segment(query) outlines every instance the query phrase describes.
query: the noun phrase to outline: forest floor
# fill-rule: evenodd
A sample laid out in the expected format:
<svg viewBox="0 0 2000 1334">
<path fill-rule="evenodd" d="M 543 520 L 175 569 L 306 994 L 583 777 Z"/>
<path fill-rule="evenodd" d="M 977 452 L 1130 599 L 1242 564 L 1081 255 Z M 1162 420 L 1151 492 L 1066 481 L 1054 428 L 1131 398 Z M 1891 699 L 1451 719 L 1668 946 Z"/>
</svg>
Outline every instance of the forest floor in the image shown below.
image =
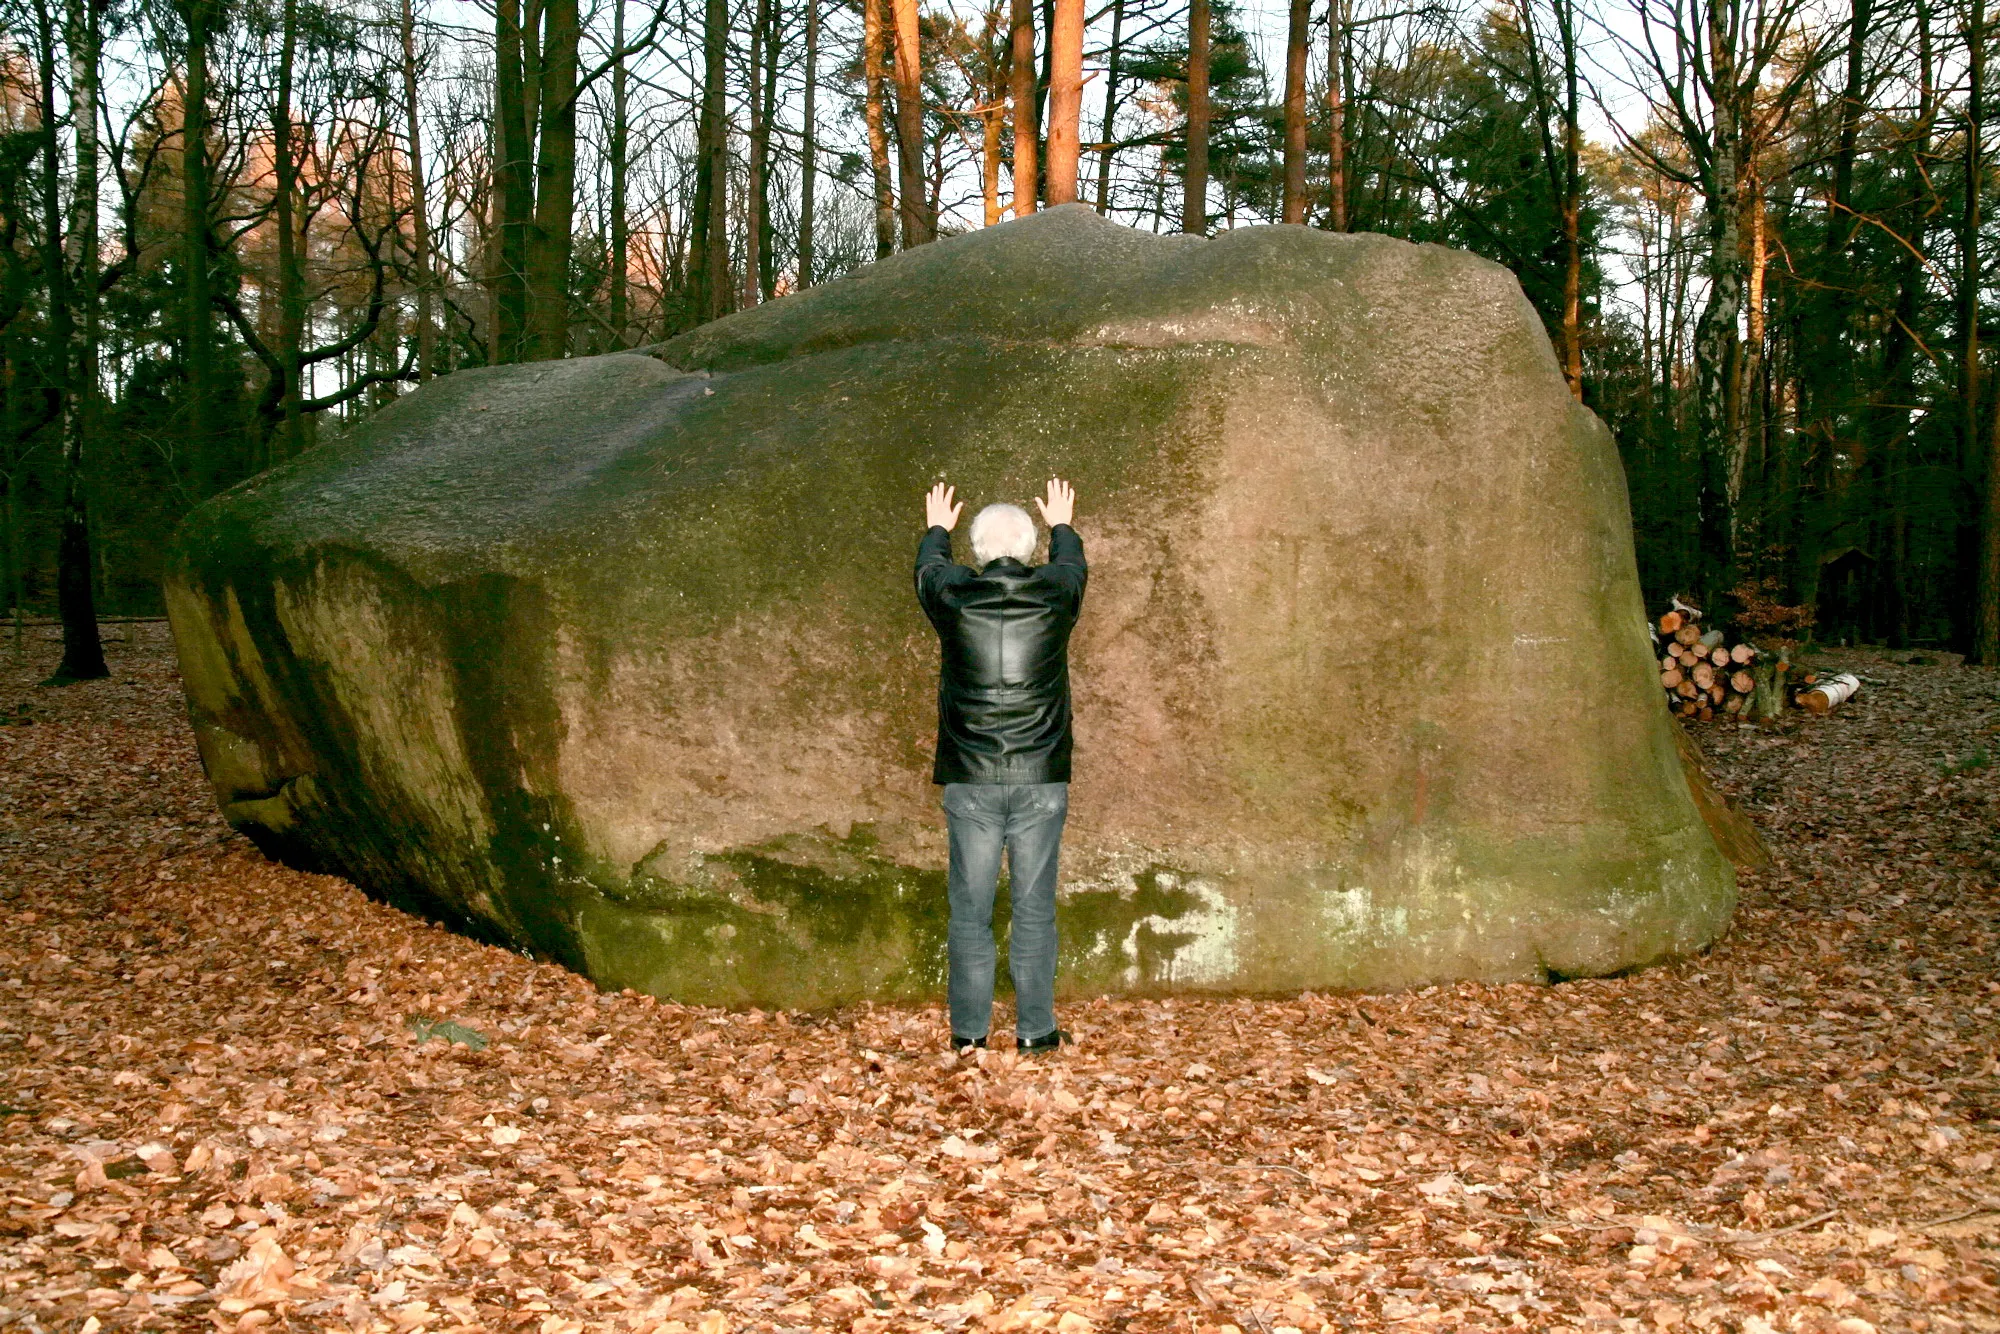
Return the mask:
<svg viewBox="0 0 2000 1334">
<path fill-rule="evenodd" d="M 1079 1044 L 1054 1060 L 949 1058 L 941 1008 L 871 1006 L 831 1014 L 729 1013 L 603 993 L 564 971 L 454 936 L 368 900 L 347 883 L 270 864 L 215 814 L 190 741 L 163 626 L 113 627 L 111 681 L 37 689 L 55 645 L 1 664 L 0 854 L 0 1327 L 573 1331 L 926 1330 L 1183 1331 L 1566 1329 L 1739 1331 L 2000 1330 L 2000 967 L 2000 673 L 1829 654 L 1869 682 L 1848 708 L 1767 731 L 1704 726 L 1699 743 L 1771 840 L 1778 867 L 1746 878 L 1733 933 L 1706 955 L 1622 977 L 1542 986 L 1449 985 L 1401 995 L 1090 1002 L 1065 1011 Z"/>
</svg>

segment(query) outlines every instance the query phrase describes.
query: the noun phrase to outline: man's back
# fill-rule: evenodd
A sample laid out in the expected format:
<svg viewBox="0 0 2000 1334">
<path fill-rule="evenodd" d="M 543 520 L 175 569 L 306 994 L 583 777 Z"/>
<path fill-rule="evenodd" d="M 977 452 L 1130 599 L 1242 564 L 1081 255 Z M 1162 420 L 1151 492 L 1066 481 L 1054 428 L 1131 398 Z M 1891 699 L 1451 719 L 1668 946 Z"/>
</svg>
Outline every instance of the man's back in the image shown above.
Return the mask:
<svg viewBox="0 0 2000 1334">
<path fill-rule="evenodd" d="M 1081 606 L 1087 575 L 1081 538 L 1067 523 L 1050 529 L 1050 563 L 1035 568 L 1009 558 L 996 559 L 978 572 L 952 562 L 949 531 L 935 525 L 926 533 L 918 553 L 916 578 L 919 600 L 940 638 L 939 738 L 933 782 L 1004 784 L 1067 782 L 1070 776 L 1071 724 L 1067 646 Z"/>
</svg>

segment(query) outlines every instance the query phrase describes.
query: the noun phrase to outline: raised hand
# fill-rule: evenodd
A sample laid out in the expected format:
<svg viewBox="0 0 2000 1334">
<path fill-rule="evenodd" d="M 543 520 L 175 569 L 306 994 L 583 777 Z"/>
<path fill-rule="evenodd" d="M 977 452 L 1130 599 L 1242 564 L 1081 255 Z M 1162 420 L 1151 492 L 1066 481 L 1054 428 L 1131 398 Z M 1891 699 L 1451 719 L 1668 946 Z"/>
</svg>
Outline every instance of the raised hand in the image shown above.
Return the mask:
<svg viewBox="0 0 2000 1334">
<path fill-rule="evenodd" d="M 1060 479 L 1051 479 L 1047 485 L 1046 496 L 1035 500 L 1044 520 L 1051 527 L 1060 524 L 1070 524 L 1073 517 L 1075 494 L 1074 487 Z"/>
<path fill-rule="evenodd" d="M 943 527 L 949 531 L 954 528 L 963 507 L 962 503 L 954 503 L 955 488 L 940 482 L 929 491 L 925 500 L 927 526 Z"/>
</svg>

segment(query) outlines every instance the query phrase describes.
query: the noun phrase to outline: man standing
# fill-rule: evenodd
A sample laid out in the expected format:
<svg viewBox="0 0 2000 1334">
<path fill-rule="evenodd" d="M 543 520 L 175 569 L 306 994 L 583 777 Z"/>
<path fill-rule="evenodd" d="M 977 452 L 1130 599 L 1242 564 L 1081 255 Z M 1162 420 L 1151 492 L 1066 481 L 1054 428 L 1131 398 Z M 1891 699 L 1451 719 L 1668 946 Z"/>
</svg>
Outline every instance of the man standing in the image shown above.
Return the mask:
<svg viewBox="0 0 2000 1334">
<path fill-rule="evenodd" d="M 1057 950 L 1055 903 L 1060 839 L 1066 815 L 1072 741 L 1067 645 L 1082 603 L 1087 574 L 1081 539 L 1072 527 L 1074 488 L 1056 478 L 1036 503 L 1050 528 L 1049 563 L 1029 567 L 1038 534 L 1030 516 L 1014 504 L 990 504 L 974 518 L 969 534 L 978 571 L 953 562 L 950 533 L 962 511 L 950 486 L 937 484 L 926 497 L 927 530 L 919 546 L 915 574 L 918 598 L 942 643 L 938 737 L 933 782 L 942 785 L 949 832 L 949 1009 L 954 1050 L 985 1046 L 990 1023 L 997 954 L 991 923 L 1002 849 L 1008 854 L 1011 883 L 1010 969 L 1016 995 L 1016 1046 L 1024 1053 L 1052 1052 L 1070 1039 L 1056 1024 L 1053 995 Z"/>
</svg>

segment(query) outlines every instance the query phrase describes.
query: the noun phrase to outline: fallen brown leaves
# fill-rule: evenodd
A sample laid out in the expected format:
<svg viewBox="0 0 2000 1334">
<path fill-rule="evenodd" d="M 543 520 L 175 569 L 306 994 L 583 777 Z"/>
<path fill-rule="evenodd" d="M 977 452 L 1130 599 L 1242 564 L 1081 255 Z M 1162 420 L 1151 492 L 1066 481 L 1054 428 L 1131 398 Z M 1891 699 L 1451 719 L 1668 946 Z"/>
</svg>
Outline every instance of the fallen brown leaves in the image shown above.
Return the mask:
<svg viewBox="0 0 2000 1334">
<path fill-rule="evenodd" d="M 1845 655 L 1870 685 L 1843 711 L 1776 732 L 1702 730 L 1719 776 L 1767 828 L 1780 868 L 1747 884 L 1735 934 L 1707 956 L 1633 976 L 1544 987 L 1459 985 L 1400 996 L 1088 1002 L 1065 1010 L 1081 1044 L 1053 1061 L 950 1060 L 940 1010 L 870 1007 L 829 1016 L 719 1012 L 595 992 L 578 977 L 452 936 L 367 900 L 342 882 L 272 866 L 218 821 L 192 757 L 161 627 L 134 626 L 109 682 L 41 691 L 18 663 L 0 690 L 0 762 L 0 1323 L 38 1330 L 114 1327 L 718 1331 L 1475 1329 L 2000 1330 L 1995 828 L 2000 828 L 2000 678 Z"/>
</svg>

